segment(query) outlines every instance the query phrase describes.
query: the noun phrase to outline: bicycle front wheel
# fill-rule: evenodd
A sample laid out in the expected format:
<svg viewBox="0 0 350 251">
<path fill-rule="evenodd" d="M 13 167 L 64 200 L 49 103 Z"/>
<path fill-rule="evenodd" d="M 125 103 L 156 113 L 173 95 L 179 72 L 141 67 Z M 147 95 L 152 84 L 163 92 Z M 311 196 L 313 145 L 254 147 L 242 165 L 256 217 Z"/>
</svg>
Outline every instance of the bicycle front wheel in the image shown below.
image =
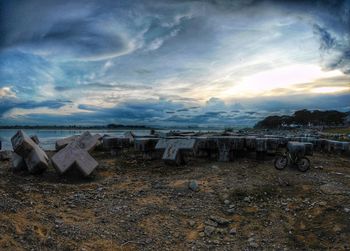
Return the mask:
<svg viewBox="0 0 350 251">
<path fill-rule="evenodd" d="M 299 159 L 298 158 L 297 164 L 298 170 L 302 172 L 306 172 L 310 167 L 310 160 L 308 159 L 309 158 L 303 157 Z"/>
</svg>

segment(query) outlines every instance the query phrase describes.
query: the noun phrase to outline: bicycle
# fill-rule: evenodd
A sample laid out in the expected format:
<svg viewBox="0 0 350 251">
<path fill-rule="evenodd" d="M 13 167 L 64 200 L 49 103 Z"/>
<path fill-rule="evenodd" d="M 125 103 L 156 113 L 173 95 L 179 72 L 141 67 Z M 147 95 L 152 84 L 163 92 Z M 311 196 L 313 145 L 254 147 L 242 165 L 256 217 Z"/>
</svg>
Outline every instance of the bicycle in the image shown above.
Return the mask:
<svg viewBox="0 0 350 251">
<path fill-rule="evenodd" d="M 292 155 L 289 151 L 287 151 L 283 154 L 284 153 L 279 153 L 276 157 L 275 156 L 274 165 L 277 170 L 282 170 L 288 166 L 289 164 L 296 165 L 299 171 L 304 172 L 306 172 L 310 167 L 310 161 L 307 157 L 296 154 Z"/>
</svg>

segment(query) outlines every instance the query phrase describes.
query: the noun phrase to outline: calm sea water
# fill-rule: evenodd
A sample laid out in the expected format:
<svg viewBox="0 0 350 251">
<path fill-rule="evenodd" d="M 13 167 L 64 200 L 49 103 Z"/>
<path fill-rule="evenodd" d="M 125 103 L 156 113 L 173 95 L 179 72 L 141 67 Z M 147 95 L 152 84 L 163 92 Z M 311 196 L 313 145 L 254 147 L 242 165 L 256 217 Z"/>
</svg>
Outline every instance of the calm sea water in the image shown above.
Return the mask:
<svg viewBox="0 0 350 251">
<path fill-rule="evenodd" d="M 78 135 L 82 133 L 87 130 L 40 130 L 34 129 L 32 130 L 23 130 L 30 136 L 37 135 L 40 141 L 40 145 L 46 150 L 55 150 L 55 143 L 57 139 L 68 137 L 74 135 Z M 12 145 L 10 140 L 13 135 L 17 132 L 17 129 L 0 129 L 0 141 L 2 141 L 2 150 L 12 150 Z M 89 130 L 91 134 L 96 134 L 98 133 L 102 135 L 107 134 L 112 136 L 123 135 L 127 131 L 131 130 Z M 148 135 L 150 131 L 148 130 L 136 130 L 132 131 L 137 135 Z"/>
</svg>

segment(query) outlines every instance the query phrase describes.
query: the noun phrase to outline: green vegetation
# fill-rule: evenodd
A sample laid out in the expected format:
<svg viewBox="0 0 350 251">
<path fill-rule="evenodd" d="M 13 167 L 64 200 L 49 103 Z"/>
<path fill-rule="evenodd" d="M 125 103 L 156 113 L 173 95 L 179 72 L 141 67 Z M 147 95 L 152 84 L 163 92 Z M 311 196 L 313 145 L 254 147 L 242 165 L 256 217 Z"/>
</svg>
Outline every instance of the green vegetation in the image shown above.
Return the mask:
<svg viewBox="0 0 350 251">
<path fill-rule="evenodd" d="M 267 117 L 255 125 L 255 128 L 278 128 L 298 126 L 302 127 L 303 126 L 313 125 L 314 126 L 335 126 L 344 125 L 346 121 L 347 113 L 332 110 L 330 111 L 321 111 L 317 110 L 311 111 L 305 109 L 301 110 L 295 112 L 292 116 L 285 115 L 279 116 L 271 116 Z"/>
</svg>

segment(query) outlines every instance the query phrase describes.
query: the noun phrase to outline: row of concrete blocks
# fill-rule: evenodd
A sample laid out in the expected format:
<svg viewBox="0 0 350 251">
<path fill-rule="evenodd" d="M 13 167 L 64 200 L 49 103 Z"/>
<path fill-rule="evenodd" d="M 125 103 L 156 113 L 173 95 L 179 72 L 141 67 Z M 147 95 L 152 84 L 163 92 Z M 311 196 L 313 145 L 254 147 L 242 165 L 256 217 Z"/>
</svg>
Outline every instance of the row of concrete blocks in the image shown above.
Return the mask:
<svg viewBox="0 0 350 251">
<path fill-rule="evenodd" d="M 331 153 L 335 153 L 350 154 L 350 142 L 332 140 L 320 138 L 310 137 L 294 137 L 290 138 L 287 138 L 291 141 L 302 142 L 312 143 L 315 151 L 318 151 Z"/>
<path fill-rule="evenodd" d="M 13 157 L 13 168 L 15 171 L 24 169 L 34 174 L 42 173 L 48 168 L 51 162 L 58 173 L 63 174 L 73 167 L 78 169 L 84 176 L 89 176 L 98 165 L 95 159 L 93 159 L 89 153 L 97 146 L 100 144 L 101 135 L 96 135 L 92 136 L 88 131 L 79 136 L 74 136 L 56 141 L 56 148 L 58 152 L 54 154 L 50 162 L 50 160 L 44 150 L 40 148 L 38 138 L 36 137 L 29 137 L 24 131 L 20 130 L 11 138 L 12 145 L 14 150 Z"/>
<path fill-rule="evenodd" d="M 287 141 L 283 138 L 259 138 L 251 136 L 246 137 L 234 136 L 216 136 L 206 137 L 183 138 L 168 138 L 164 139 L 154 138 L 135 138 L 134 145 L 136 150 L 143 152 L 145 158 L 152 159 L 161 157 L 166 163 L 180 164 L 184 162 L 184 155 L 189 153 L 197 157 L 211 156 L 213 154 L 218 154 L 218 161 L 228 161 L 233 159 L 235 153 L 246 151 L 254 151 L 264 153 L 274 153 L 281 147 L 286 147 Z"/>
</svg>

